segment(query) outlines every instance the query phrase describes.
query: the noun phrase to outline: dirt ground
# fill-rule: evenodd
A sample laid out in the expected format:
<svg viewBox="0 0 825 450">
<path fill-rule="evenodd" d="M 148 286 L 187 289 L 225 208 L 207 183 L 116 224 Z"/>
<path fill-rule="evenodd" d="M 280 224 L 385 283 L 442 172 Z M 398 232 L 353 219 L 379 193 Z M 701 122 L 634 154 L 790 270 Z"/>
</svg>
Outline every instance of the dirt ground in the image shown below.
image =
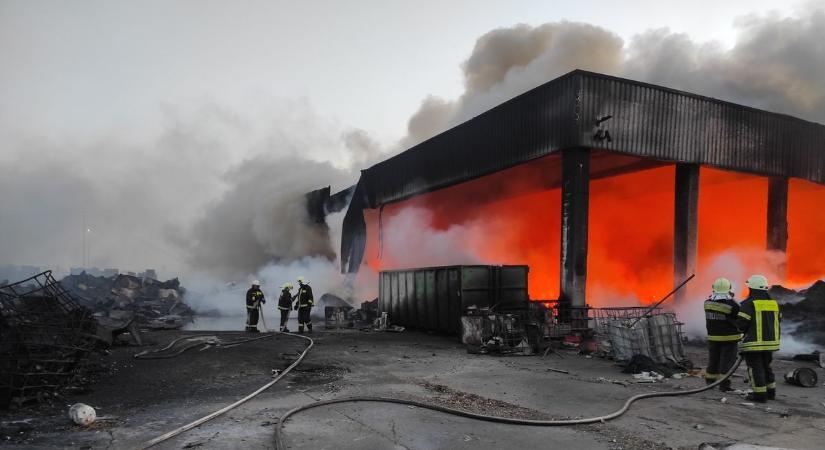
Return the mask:
<svg viewBox="0 0 825 450">
<path fill-rule="evenodd" d="M 626 398 L 641 392 L 694 388 L 705 383 L 695 376 L 652 384 L 637 384 L 611 361 L 564 352 L 562 357 L 469 355 L 455 338 L 414 332 L 394 333 L 362 332 L 350 330 L 328 331 L 316 326 L 315 346 L 304 362 L 280 382 L 251 401 L 210 422 L 154 447 L 162 449 L 273 449 L 274 428 L 280 415 L 288 409 L 319 400 L 351 395 L 399 396 L 496 415 L 537 418 L 567 418 L 603 415 L 619 408 Z M 702 443 L 747 443 L 798 449 L 821 449 L 825 436 L 825 372 L 818 368 L 820 387 L 805 389 L 779 382 L 779 399 L 764 406 L 747 405 L 740 396 L 713 391 L 690 396 L 642 400 L 618 420 L 596 425 L 551 428 L 487 423 L 402 405 L 367 403 L 333 405 L 304 412 L 290 419 L 284 429 L 289 448 L 336 449 L 447 449 L 542 448 L 590 449 L 696 449 Z M 135 360 L 132 355 L 147 348 L 121 347 L 99 360 L 108 368 L 97 375 L 88 392 L 76 393 L 44 405 L 0 413 L 0 447 L 12 449 L 48 449 L 73 448 L 129 449 L 220 408 L 248 394 L 272 379 L 272 369 L 284 369 L 305 346 L 305 340 L 281 335 L 230 348 L 213 347 L 193 349 L 173 359 Z M 100 420 L 88 428 L 76 427 L 67 417 L 68 405 L 79 401 L 95 406 Z M 154 344 L 164 344 L 179 336 L 207 333 L 203 331 L 153 332 L 146 337 Z M 777 375 L 804 363 L 775 362 Z M 228 341 L 246 336 L 242 333 L 207 332 Z M 703 365 L 704 349 L 691 347 L 692 360 Z M 734 382 L 734 387 L 745 389 L 743 367 Z M 566 370 L 568 374 L 551 371 L 547 368 Z"/>
</svg>

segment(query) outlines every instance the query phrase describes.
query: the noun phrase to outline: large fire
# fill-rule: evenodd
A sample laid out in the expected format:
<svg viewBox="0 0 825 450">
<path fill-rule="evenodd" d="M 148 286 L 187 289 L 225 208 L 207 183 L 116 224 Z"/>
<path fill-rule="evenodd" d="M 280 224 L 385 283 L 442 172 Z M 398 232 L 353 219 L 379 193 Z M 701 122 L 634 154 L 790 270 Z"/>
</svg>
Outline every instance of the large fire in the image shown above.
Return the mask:
<svg viewBox="0 0 825 450">
<path fill-rule="evenodd" d="M 459 264 L 527 264 L 530 268 L 530 297 L 534 299 L 557 299 L 559 286 L 560 220 L 559 157 L 555 155 L 387 206 L 382 210 L 365 210 L 368 237 L 364 263 L 372 270 Z M 703 167 L 700 174 L 697 282 L 692 283 L 691 292 L 702 296 L 715 276 L 730 276 L 740 287 L 745 273 L 764 272 L 773 282 L 796 286 L 807 284 L 825 275 L 825 186 L 792 179 L 789 190 L 789 236 L 787 258 L 766 252 L 766 230 L 767 178 Z M 672 272 L 675 168 L 671 164 L 591 180 L 587 302 L 593 306 L 648 303 L 659 299 L 674 286 Z"/>
</svg>

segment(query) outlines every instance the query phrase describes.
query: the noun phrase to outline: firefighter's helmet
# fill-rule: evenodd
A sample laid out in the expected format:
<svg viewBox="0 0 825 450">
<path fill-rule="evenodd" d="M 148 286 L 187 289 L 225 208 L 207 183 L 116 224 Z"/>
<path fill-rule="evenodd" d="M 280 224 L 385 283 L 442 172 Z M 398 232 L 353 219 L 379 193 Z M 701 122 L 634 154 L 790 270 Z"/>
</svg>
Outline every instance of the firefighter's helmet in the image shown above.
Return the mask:
<svg viewBox="0 0 825 450">
<path fill-rule="evenodd" d="M 727 278 L 721 277 L 715 280 L 712 285 L 713 292 L 719 294 L 726 294 L 730 292 L 732 287 L 731 282 Z"/>
<path fill-rule="evenodd" d="M 255 286 L 260 286 L 260 281 L 258 280 L 254 280 L 252 283 L 253 288 Z"/>
<path fill-rule="evenodd" d="M 293 289 L 293 285 L 292 284 L 287 282 L 282 285 L 282 290 L 289 290 Z"/>
<path fill-rule="evenodd" d="M 746 285 L 752 289 L 761 290 L 766 290 L 769 288 L 768 281 L 766 277 L 762 275 L 752 275 L 746 280 Z"/>
</svg>

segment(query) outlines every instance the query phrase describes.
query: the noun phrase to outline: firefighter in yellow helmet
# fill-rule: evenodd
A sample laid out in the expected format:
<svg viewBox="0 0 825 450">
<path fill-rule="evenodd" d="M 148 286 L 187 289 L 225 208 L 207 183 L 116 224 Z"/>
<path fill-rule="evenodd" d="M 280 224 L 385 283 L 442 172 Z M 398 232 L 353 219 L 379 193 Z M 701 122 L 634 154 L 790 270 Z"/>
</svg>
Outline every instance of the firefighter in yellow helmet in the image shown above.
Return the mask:
<svg viewBox="0 0 825 450">
<path fill-rule="evenodd" d="M 246 309 L 247 313 L 246 332 L 258 332 L 257 324 L 259 319 L 259 314 L 261 306 L 265 301 L 264 295 L 260 288 L 260 282 L 256 280 L 252 282 L 252 285 L 246 294 Z"/>
<path fill-rule="evenodd" d="M 311 287 L 309 286 L 309 282 L 303 277 L 299 277 L 297 280 L 299 285 L 296 297 L 297 301 L 295 307 L 299 314 L 298 317 L 299 322 L 298 329 L 298 333 L 303 333 L 305 326 L 310 334 L 312 331 L 312 325 L 310 317 L 311 308 L 314 304 L 314 299 Z"/>
<path fill-rule="evenodd" d="M 705 376 L 707 384 L 711 384 L 728 372 L 736 360 L 738 348 L 738 342 L 742 336 L 737 327 L 737 319 L 740 307 L 734 299 L 731 282 L 725 278 L 717 278 L 712 285 L 712 294 L 704 303 L 708 344 L 709 358 Z M 725 391 L 731 390 L 731 383 L 729 379 L 719 385 L 720 390 Z"/>
<path fill-rule="evenodd" d="M 778 351 L 780 347 L 780 320 L 781 316 L 778 304 L 768 293 L 769 286 L 766 277 L 759 275 L 753 275 L 745 282 L 749 289 L 749 296 L 741 303 L 738 315 L 738 326 L 744 335 L 739 349 L 747 364 L 750 383 L 753 393 L 748 395 L 747 400 L 763 403 L 776 398 L 776 388 L 775 379 L 771 366 L 773 352 Z"/>
<path fill-rule="evenodd" d="M 291 291 L 293 287 L 291 283 L 283 283 L 282 288 L 278 303 L 278 308 L 280 312 L 280 332 L 288 332 L 287 323 L 292 305 L 293 297 Z"/>
</svg>

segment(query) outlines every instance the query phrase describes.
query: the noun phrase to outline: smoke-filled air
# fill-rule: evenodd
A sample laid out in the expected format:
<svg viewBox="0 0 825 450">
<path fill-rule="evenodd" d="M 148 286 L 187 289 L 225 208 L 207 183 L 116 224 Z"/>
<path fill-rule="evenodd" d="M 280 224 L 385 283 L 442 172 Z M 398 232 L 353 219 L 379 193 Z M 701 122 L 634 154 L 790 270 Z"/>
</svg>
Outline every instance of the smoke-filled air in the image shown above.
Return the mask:
<svg viewBox="0 0 825 450">
<path fill-rule="evenodd" d="M 160 106 L 150 134 L 138 133 L 124 125 L 114 126 L 104 135 L 57 136 L 17 130 L 3 144 L 1 159 L 0 263 L 69 267 L 78 265 L 81 252 L 88 253 L 89 265 L 138 269 L 154 266 L 164 276 L 180 276 L 193 293 L 196 308 L 228 310 L 227 282 L 245 286 L 251 278 L 261 278 L 274 295 L 276 285 L 302 274 L 312 279 L 321 292 L 337 292 L 356 303 L 376 296 L 375 269 L 424 265 L 483 263 L 530 264 L 530 295 L 539 300 L 558 296 L 558 190 L 541 188 L 541 161 L 387 207 L 383 212 L 382 241 L 378 243 L 378 211 L 366 211 L 369 237 L 364 265 L 355 285 L 339 273 L 338 258 L 342 213 L 329 216 L 326 224 L 310 223 L 303 195 L 329 185 L 334 193 L 355 184 L 359 171 L 528 90 L 577 68 L 653 83 L 825 123 L 825 46 L 821 45 L 825 11 L 815 4 L 802 13 L 790 16 L 774 14 L 743 17 L 730 25 L 738 30 L 734 46 L 698 41 L 666 29 L 650 29 L 625 40 L 611 30 L 589 24 L 563 21 L 534 26 L 521 24 L 494 29 L 480 36 L 461 66 L 464 90 L 457 98 L 425 97 L 407 123 L 407 134 L 388 146 L 348 121 L 326 116 L 306 100 L 260 97 L 231 105 L 207 99 Z M 667 292 L 673 284 L 671 266 L 673 169 L 665 167 L 593 182 L 588 286 L 591 304 L 651 302 Z M 760 271 L 777 281 L 800 287 L 821 277 L 825 261 L 804 242 L 795 241 L 793 227 L 814 227 L 824 219 L 822 211 L 801 211 L 794 198 L 823 200 L 823 194 L 802 181 L 791 186 L 788 279 L 779 278 L 774 257 L 764 255 L 764 213 L 748 209 L 748 195 L 767 188 L 765 179 L 727 178 L 709 169 L 702 172 L 702 190 L 716 190 L 731 199 L 723 204 L 700 199 L 700 215 L 752 217 L 741 226 L 716 225 L 701 218 L 699 250 L 702 272 L 690 287 L 692 297 L 704 296 L 714 275 L 726 273 L 738 286 L 751 271 Z M 643 235 L 643 240 L 628 239 L 630 230 Z M 804 253 L 811 257 L 803 264 L 793 256 Z M 478 199 L 478 191 L 501 194 Z M 646 200 L 627 203 L 633 196 Z"/>
</svg>

